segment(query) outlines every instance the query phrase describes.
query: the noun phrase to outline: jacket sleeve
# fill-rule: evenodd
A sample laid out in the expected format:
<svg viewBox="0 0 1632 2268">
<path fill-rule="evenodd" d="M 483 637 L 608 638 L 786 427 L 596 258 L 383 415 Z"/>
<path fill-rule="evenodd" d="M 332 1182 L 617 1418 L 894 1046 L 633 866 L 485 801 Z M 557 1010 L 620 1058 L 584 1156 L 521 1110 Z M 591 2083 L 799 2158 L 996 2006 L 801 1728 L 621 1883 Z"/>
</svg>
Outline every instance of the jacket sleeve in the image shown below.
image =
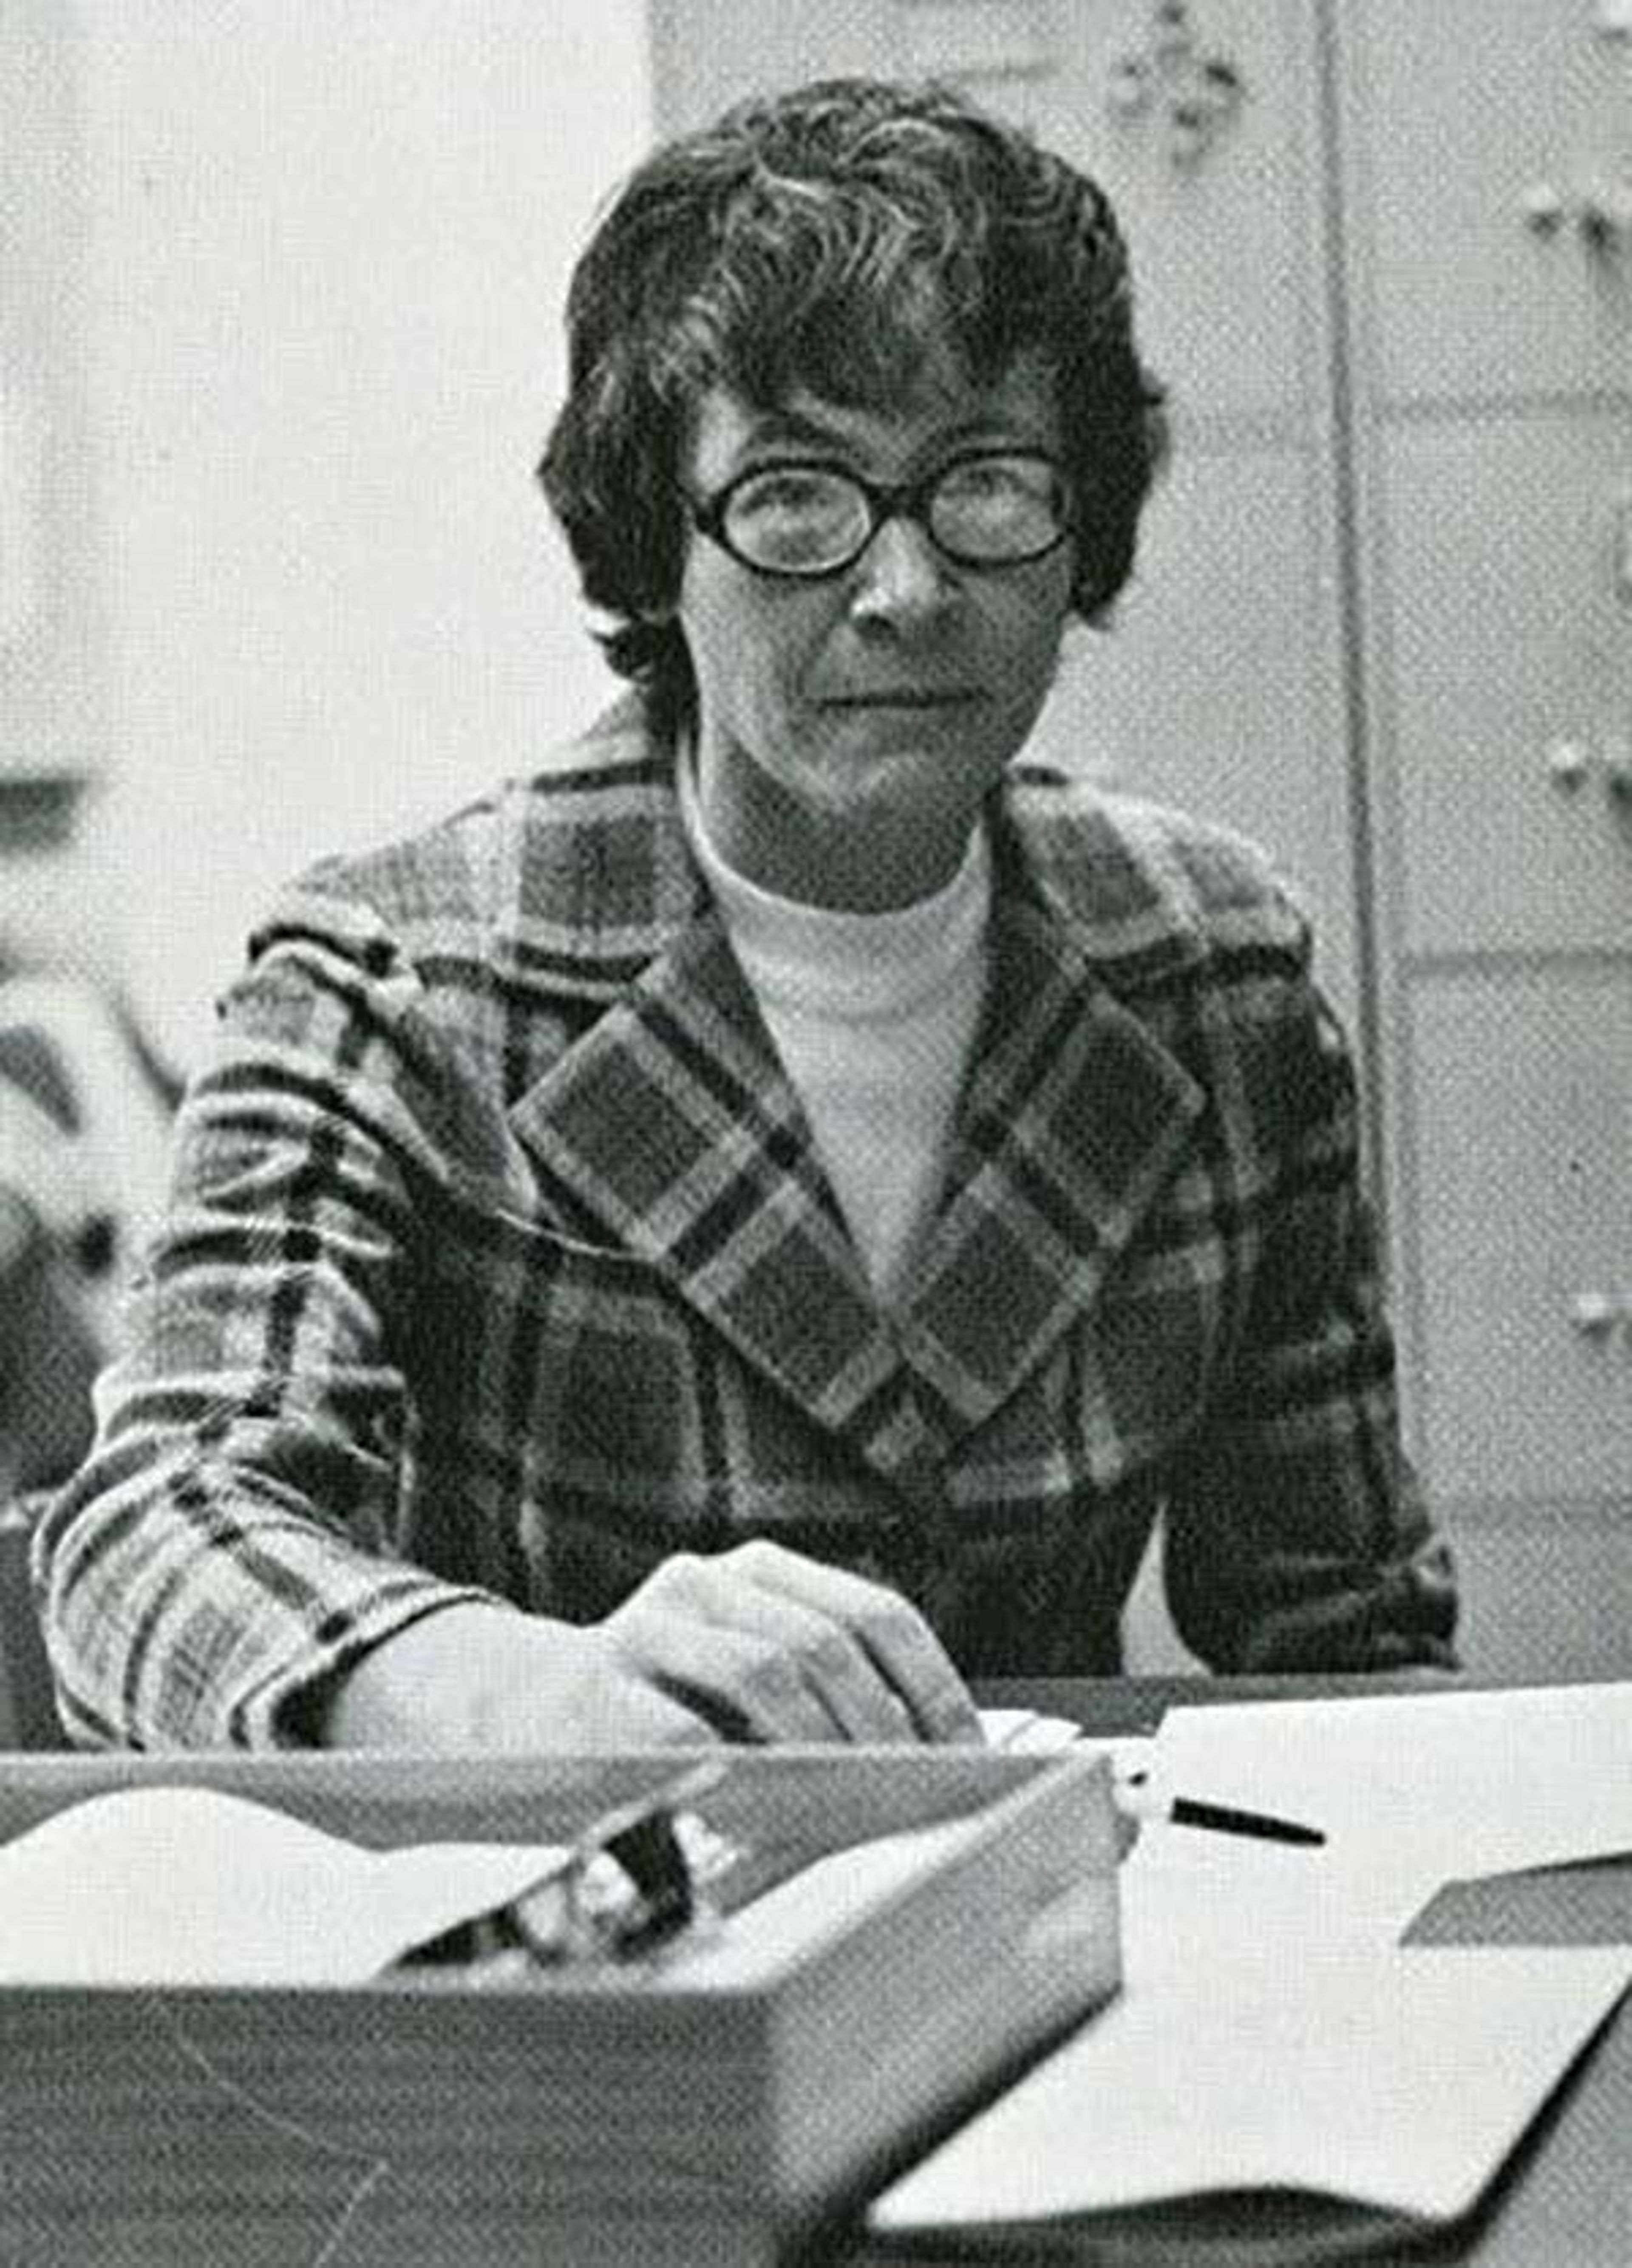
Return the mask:
<svg viewBox="0 0 1632 2268">
<path fill-rule="evenodd" d="M 293 1744 L 309 1737 L 311 1700 L 347 1662 L 422 1614 L 479 1593 L 440 1581 L 392 1554 L 404 1403 L 398 1325 L 412 1286 L 417 1182 L 438 1170 L 436 1051 L 415 1008 L 419 984 L 373 912 L 336 900 L 296 894 L 255 943 L 247 971 L 224 1003 L 214 1049 L 184 1099 L 175 1130 L 168 1204 L 134 1283 L 118 1359 L 99 1384 L 97 1437 L 86 1463 L 51 1505 L 36 1532 L 34 1574 L 64 1724 L 79 1742 L 150 1747 Z"/>
<path fill-rule="evenodd" d="M 1434 1534 L 1399 1440 L 1392 1343 L 1379 1291 L 1373 1226 L 1361 1182 L 1354 1073 L 1348 1049 L 1336 1020 L 1303 967 L 1296 980 L 1267 987 L 1274 1004 L 1246 1062 L 1247 1107 L 1259 1130 L 1261 1224 L 1237 1351 L 1168 1498 L 1165 1569 L 1170 1606 L 1185 1640 L 1215 1670 L 1244 1672 L 1380 1670 L 1419 1663 L 1454 1667 L 1455 1588 L 1449 1551 Z"/>
</svg>

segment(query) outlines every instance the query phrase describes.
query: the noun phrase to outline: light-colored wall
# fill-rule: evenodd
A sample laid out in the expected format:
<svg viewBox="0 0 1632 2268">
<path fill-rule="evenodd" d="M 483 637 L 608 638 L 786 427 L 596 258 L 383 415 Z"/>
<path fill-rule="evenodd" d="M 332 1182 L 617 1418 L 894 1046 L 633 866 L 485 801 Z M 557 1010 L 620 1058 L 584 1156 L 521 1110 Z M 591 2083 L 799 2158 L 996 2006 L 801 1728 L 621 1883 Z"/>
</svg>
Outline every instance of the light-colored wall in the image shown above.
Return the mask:
<svg viewBox="0 0 1632 2268">
<path fill-rule="evenodd" d="M 651 106 L 641 1 L 351 0 L 343 9 L 295 0 L 85 0 L 78 10 L 89 214 L 86 373 L 109 651 L 109 785 L 93 814 L 88 855 L 111 888 L 136 990 L 182 1060 L 195 1057 L 215 991 L 237 964 L 243 930 L 276 880 L 318 851 L 379 838 L 468 797 L 594 711 L 612 683 L 580 626 L 571 570 L 530 475 L 562 382 L 560 307 L 569 267 L 599 200 L 648 140 Z"/>
</svg>

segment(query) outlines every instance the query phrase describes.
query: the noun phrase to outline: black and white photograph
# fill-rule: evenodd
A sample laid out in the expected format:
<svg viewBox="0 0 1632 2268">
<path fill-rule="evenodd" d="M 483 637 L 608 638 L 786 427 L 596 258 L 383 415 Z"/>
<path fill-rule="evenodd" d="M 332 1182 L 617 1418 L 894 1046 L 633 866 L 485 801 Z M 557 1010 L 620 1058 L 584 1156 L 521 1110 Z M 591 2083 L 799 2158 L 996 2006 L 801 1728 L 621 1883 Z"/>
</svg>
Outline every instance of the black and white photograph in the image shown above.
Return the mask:
<svg viewBox="0 0 1632 2268">
<path fill-rule="evenodd" d="M 0 2261 L 38 2268 L 1323 2268 L 1338 2262 L 1624 2268 L 1632 2250 L 1632 6 L 1628 0 L 4 0 L 0 4 Z"/>
</svg>

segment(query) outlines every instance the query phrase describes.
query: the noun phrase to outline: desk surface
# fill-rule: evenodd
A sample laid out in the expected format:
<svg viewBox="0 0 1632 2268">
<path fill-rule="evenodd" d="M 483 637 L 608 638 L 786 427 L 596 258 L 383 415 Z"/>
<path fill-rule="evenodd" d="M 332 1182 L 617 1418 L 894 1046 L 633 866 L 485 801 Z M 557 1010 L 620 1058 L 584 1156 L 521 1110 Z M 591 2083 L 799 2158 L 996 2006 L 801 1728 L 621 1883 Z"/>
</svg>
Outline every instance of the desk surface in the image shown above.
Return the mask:
<svg viewBox="0 0 1632 2268">
<path fill-rule="evenodd" d="M 1300 2208 L 1266 2196 L 1250 2215 L 1156 2222 L 1052 2232 L 1046 2248 L 1025 2256 L 1046 2268 L 1254 2268 L 1353 2259 L 1478 2264 L 1478 2268 L 1628 2268 L 1632 2247 L 1632 2000 L 1624 2003 L 1568 2079 L 1473 2220 L 1422 2246 L 1419 2232 L 1341 2209 Z M 1620 1943 L 1632 1941 L 1632 1860 L 1563 1869 L 1447 1889 L 1412 1926 L 1414 1942 Z M 1371 1694 L 1390 1689 L 1385 1678 L 1202 1679 L 1025 1682 L 991 1686 L 980 1697 L 994 1705 L 1027 1706 L 1077 1719 L 1088 1731 L 1110 1735 L 1154 1731 L 1169 1705 Z M 942 2249 L 861 2241 L 838 2257 L 849 2268 L 966 2268 L 1016 2257 L 1014 2247 L 969 2238 Z"/>
</svg>

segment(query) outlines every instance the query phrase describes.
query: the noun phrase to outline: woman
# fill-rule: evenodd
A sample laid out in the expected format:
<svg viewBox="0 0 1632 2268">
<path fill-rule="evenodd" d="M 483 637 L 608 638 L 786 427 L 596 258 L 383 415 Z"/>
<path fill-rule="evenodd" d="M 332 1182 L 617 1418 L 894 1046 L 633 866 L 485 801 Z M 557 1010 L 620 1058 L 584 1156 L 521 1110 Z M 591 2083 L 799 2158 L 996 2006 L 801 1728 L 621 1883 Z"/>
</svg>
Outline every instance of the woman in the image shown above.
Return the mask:
<svg viewBox="0 0 1632 2268">
<path fill-rule="evenodd" d="M 572 751 L 428 835 L 309 874 L 272 912 L 181 1116 L 173 1198 L 92 1455 L 41 1538 L 64 1716 L 88 1740 L 546 1747 L 698 1738 L 976 1738 L 968 1677 L 1113 1670 L 1120 1609 L 1159 1508 L 1180 1630 L 1218 1668 L 1357 1668 L 1448 1661 L 1453 1593 L 1401 1458 L 1342 1041 L 1311 982 L 1305 924 L 1237 841 L 1047 775 L 1021 760 L 1071 622 L 1101 616 L 1126 580 L 1163 435 L 1159 394 L 1134 351 L 1125 250 L 1104 195 L 1067 164 L 945 92 L 845 81 L 741 108 L 639 169 L 587 249 L 570 299 L 571 387 L 542 470 L 631 697 Z"/>
</svg>

